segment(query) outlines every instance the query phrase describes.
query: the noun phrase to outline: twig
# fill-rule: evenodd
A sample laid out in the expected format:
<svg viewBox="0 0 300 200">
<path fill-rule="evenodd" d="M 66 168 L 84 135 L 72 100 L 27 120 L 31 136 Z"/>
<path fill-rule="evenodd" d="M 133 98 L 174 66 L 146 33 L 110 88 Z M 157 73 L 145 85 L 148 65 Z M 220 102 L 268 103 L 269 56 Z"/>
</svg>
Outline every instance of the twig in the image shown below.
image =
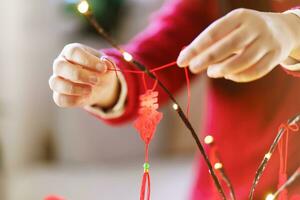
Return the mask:
<svg viewBox="0 0 300 200">
<path fill-rule="evenodd" d="M 224 181 L 228 188 L 229 189 L 230 197 L 232 200 L 236 200 L 235 192 L 232 184 L 225 170 L 225 167 L 222 161 L 218 150 L 214 140 L 213 136 L 209 135 L 205 137 L 204 142 L 206 144 L 210 146 L 214 157 L 215 157 L 215 160 L 212 160 L 212 162 L 215 162 L 214 165 L 215 170 L 217 170 L 219 171 L 223 181 Z"/>
<path fill-rule="evenodd" d="M 280 193 L 288 187 L 294 182 L 296 181 L 296 179 L 300 177 L 300 166 L 290 177 L 273 195 L 273 197 L 275 200 L 277 196 L 278 197 Z"/>
</svg>

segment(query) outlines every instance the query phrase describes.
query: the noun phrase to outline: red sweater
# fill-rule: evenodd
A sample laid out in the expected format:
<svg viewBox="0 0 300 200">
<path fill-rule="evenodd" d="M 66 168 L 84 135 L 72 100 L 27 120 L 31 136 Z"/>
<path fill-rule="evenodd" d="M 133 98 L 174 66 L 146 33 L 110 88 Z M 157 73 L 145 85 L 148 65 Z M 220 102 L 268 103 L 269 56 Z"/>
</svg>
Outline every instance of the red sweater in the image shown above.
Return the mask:
<svg viewBox="0 0 300 200">
<path fill-rule="evenodd" d="M 276 134 L 277 129 L 280 123 L 300 112 L 300 79 L 288 75 L 278 67 L 262 79 L 249 83 L 236 83 L 223 79 L 210 79 L 206 96 L 206 103 L 204 117 L 205 121 L 202 135 L 213 134 L 216 140 L 227 172 L 232 181 L 239 199 L 246 199 L 256 170 L 261 160 L 268 149 Z M 192 41 L 202 30 L 219 17 L 217 3 L 212 0 L 208 1 L 200 0 L 175 0 L 167 3 L 153 18 L 148 28 L 141 33 L 124 48 L 150 68 L 176 60 L 181 49 Z M 124 74 L 128 87 L 128 94 L 125 113 L 119 118 L 106 120 L 109 124 L 118 124 L 135 118 L 137 114 L 139 96 L 144 90 L 139 75 Z M 214 190 L 207 168 L 204 164 L 203 159 L 199 158 L 194 187 L 191 199 L 196 200 L 205 199 L 217 199 L 213 196 Z M 256 198 L 261 199 L 268 192 L 273 191 L 277 183 L 278 163 L 278 157 L 276 152 L 258 188 Z M 159 72 L 158 76 L 167 87 L 174 93 L 180 89 L 185 83 L 185 78 L 182 69 L 175 68 Z M 293 140 L 290 144 L 290 165 L 289 170 L 294 171 L 300 164 L 300 136 L 295 135 Z M 133 68 L 120 59 L 120 55 L 111 49 L 105 52 L 113 57 L 120 68 L 128 69 Z M 283 11 L 295 6 L 296 1 L 291 5 L 279 3 L 273 5 L 274 11 Z M 164 92 L 160 91 L 159 101 L 162 103 L 168 100 Z"/>
</svg>

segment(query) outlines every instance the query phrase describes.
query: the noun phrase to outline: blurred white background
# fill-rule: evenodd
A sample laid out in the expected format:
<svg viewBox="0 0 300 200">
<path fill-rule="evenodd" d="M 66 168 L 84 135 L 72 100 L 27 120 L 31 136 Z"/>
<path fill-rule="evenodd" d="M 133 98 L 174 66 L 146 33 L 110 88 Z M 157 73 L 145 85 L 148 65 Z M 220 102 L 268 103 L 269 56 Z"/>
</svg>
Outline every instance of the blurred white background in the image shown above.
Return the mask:
<svg viewBox="0 0 300 200">
<path fill-rule="evenodd" d="M 143 159 L 143 145 L 137 133 L 132 129 L 130 124 L 116 128 L 109 127 L 80 109 L 61 109 L 56 107 L 52 101 L 52 95 L 47 83 L 52 71 L 52 62 L 62 49 L 64 45 L 73 42 L 80 42 L 96 48 L 106 47 L 97 36 L 92 37 L 78 33 L 79 20 L 63 12 L 63 0 L 10 0 L 1 2 L 0 57 L 1 75 L 0 94 L 5 94 L 0 97 L 0 200 L 42 200 L 45 195 L 53 193 L 65 196 L 67 200 L 94 200 L 98 199 L 113 200 L 122 198 L 127 200 L 138 199 Z M 167 105 L 164 109 L 165 117 L 160 125 L 151 149 L 153 186 L 153 199 L 170 199 L 174 200 L 187 199 L 190 186 L 192 182 L 193 148 L 195 147 L 186 131 L 182 129 L 182 124 L 174 126 L 178 121 L 177 116 L 172 115 Z M 125 42 L 146 25 L 149 14 L 161 6 L 163 0 L 126 0 L 127 9 L 120 25 L 117 37 L 118 41 Z M 193 105 L 198 108 L 202 99 L 194 99 Z M 197 113 L 193 118 L 197 125 L 201 117 Z M 199 96 L 201 89 L 193 90 L 193 96 Z M 184 104 L 185 92 L 180 98 Z M 49 162 L 49 154 L 52 159 Z"/>
</svg>

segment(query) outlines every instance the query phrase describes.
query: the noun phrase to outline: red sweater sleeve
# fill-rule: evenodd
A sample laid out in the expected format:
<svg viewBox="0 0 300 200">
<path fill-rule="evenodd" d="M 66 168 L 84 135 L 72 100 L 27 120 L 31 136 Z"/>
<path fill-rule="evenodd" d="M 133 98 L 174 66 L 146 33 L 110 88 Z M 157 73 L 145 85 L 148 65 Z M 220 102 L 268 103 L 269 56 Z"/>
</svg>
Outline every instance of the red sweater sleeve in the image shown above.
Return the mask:
<svg viewBox="0 0 300 200">
<path fill-rule="evenodd" d="M 216 6 L 212 3 L 202 0 L 174 0 L 166 3 L 158 12 L 153 15 L 149 25 L 146 29 L 139 34 L 128 44 L 124 46 L 125 49 L 150 69 L 154 67 L 162 65 L 172 61 L 175 61 L 181 49 L 195 38 L 213 19 Z M 130 120 L 136 116 L 138 107 L 138 97 L 144 90 L 140 75 L 124 73 L 127 84 L 128 90 L 125 112 L 121 117 L 107 120 L 103 120 L 111 124 L 121 123 Z M 185 78 L 183 70 L 177 67 L 162 71 L 157 74 L 159 78 L 173 94 L 185 84 Z M 119 53 L 114 50 L 110 49 L 103 51 L 108 55 L 114 59 L 120 69 L 133 69 L 133 67 L 122 60 Z M 167 100 L 166 94 L 159 89 L 159 100 L 161 104 Z M 149 85 L 153 84 L 151 79 L 146 81 Z"/>
<path fill-rule="evenodd" d="M 291 71 L 284 68 L 282 68 L 287 74 L 292 76 L 300 78 L 300 72 L 298 71 Z"/>
</svg>

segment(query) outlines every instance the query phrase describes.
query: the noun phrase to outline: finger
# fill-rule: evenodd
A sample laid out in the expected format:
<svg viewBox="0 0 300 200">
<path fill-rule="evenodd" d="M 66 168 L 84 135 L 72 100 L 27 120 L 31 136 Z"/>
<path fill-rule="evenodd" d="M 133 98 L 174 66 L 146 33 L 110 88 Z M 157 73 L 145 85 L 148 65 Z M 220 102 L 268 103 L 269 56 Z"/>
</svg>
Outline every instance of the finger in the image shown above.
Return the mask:
<svg viewBox="0 0 300 200">
<path fill-rule="evenodd" d="M 82 48 L 93 55 L 99 58 L 103 55 L 101 54 L 100 51 L 97 50 L 88 46 L 83 45 Z"/>
<path fill-rule="evenodd" d="M 291 58 L 293 57 L 289 57 L 286 59 L 281 63 L 282 67 L 283 67 L 288 70 L 291 71 L 298 71 L 300 70 L 300 66 L 299 61 L 296 61 L 298 60 Z"/>
<path fill-rule="evenodd" d="M 249 33 L 246 28 L 242 27 L 241 27 L 228 35 L 224 38 L 220 40 L 201 53 L 196 57 L 194 57 L 191 61 L 189 66 L 191 71 L 195 73 L 198 73 L 206 68 L 211 65 L 219 62 L 239 51 L 243 49 L 253 41 L 256 37 L 256 35 Z"/>
<path fill-rule="evenodd" d="M 209 67 L 207 71 L 208 76 L 214 78 L 219 78 L 228 75 L 242 72 L 256 63 L 265 55 L 267 50 L 261 48 L 262 40 L 263 39 L 256 39 L 241 52 L 238 54 L 220 63 L 215 64 Z"/>
<path fill-rule="evenodd" d="M 100 74 L 96 73 L 96 72 L 84 69 L 81 65 L 73 64 L 62 58 L 59 58 L 54 61 L 53 66 L 53 72 L 55 75 L 71 81 L 77 83 L 87 84 L 91 85 L 95 85 L 99 82 L 100 76 Z"/>
<path fill-rule="evenodd" d="M 181 67 L 184 67 L 188 65 L 190 61 L 202 51 L 204 50 L 220 39 L 222 38 L 234 30 L 240 25 L 240 21 L 237 15 L 232 14 L 228 14 L 213 23 L 207 28 L 197 37 L 192 41 L 192 43 L 182 50 L 177 60 L 177 64 Z"/>
<path fill-rule="evenodd" d="M 53 99 L 57 106 L 58 105 L 60 107 L 65 107 L 63 108 L 72 107 L 76 107 L 83 106 L 84 99 L 83 97 L 73 96 L 62 94 L 60 94 L 56 92 L 54 92 L 53 95 Z"/>
<path fill-rule="evenodd" d="M 78 44 L 70 44 L 66 46 L 65 46 L 62 52 L 63 57 L 67 58 L 65 59 L 71 62 L 85 67 L 91 70 L 94 70 L 100 72 L 104 72 L 106 71 L 106 67 L 104 63 L 102 62 L 101 62 L 100 58 L 94 55 L 95 52 L 91 50 L 91 49 L 87 47 L 83 47 L 82 45 Z"/>
<path fill-rule="evenodd" d="M 49 85 L 52 90 L 58 93 L 63 94 L 75 96 L 87 96 L 90 94 L 91 90 L 90 86 L 85 85 L 81 84 L 73 83 L 60 77 L 54 76 L 52 76 L 49 80 Z"/>
<path fill-rule="evenodd" d="M 105 63 L 105 64 L 107 68 L 107 70 L 116 70 L 117 68 L 116 64 L 111 59 L 106 56 L 103 56 L 100 58 L 103 63 Z"/>
<path fill-rule="evenodd" d="M 272 61 L 274 57 L 274 53 L 272 52 L 266 53 L 264 57 L 251 67 L 245 71 L 241 72 L 241 73 L 225 76 L 226 79 L 228 79 L 232 80 L 236 82 L 248 82 L 256 80 L 264 76 L 274 69 L 273 68 L 277 65 L 272 62 Z"/>
</svg>

